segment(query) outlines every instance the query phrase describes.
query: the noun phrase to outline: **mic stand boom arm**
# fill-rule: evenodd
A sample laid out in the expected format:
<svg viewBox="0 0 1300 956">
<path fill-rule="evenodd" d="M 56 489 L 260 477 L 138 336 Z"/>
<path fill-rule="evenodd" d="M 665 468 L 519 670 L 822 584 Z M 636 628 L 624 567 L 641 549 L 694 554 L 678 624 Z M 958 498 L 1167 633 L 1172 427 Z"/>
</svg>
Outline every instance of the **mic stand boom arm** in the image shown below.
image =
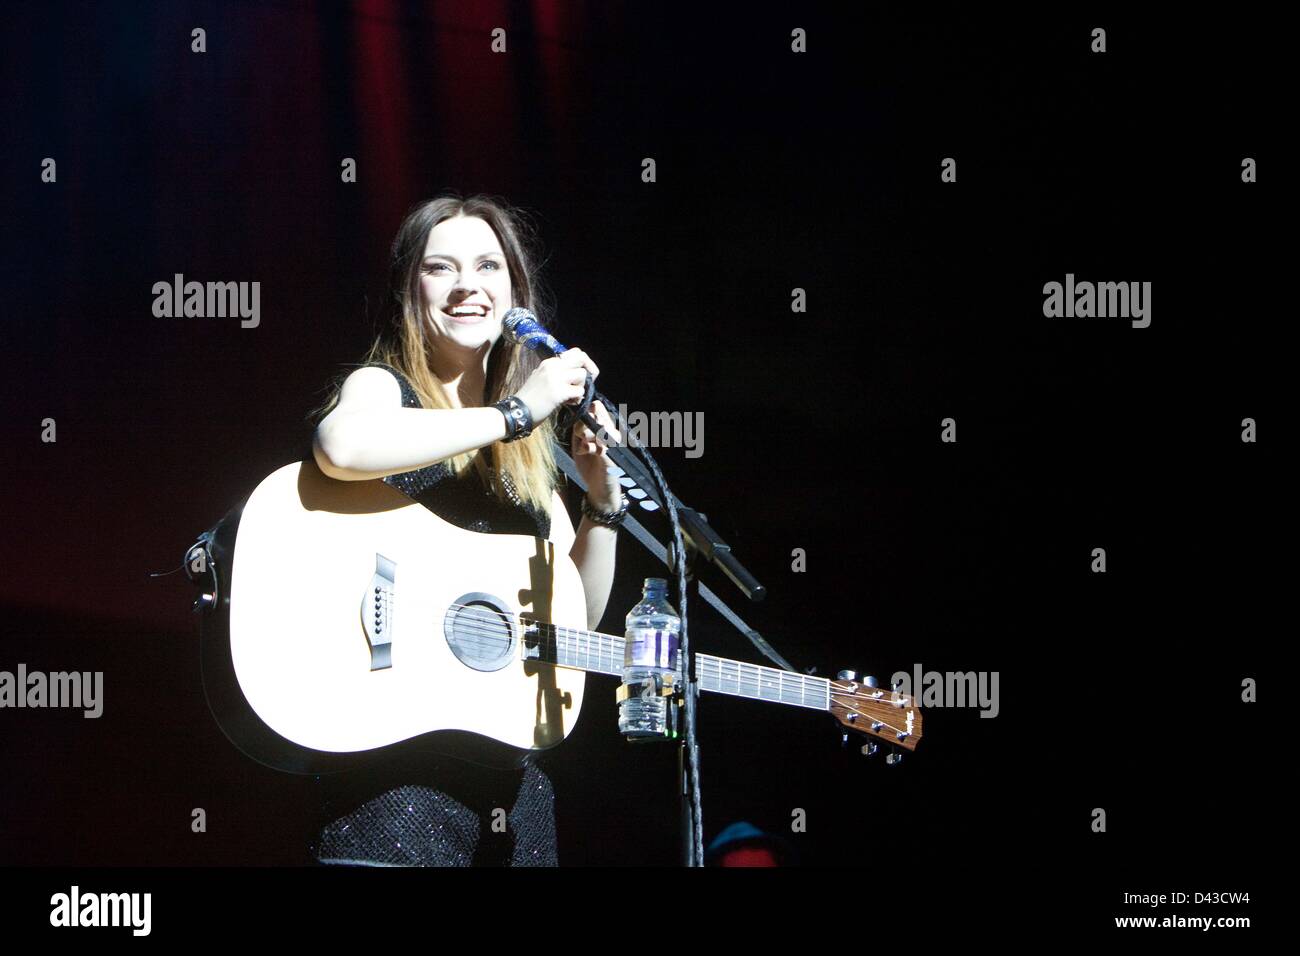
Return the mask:
<svg viewBox="0 0 1300 956">
<path fill-rule="evenodd" d="M 683 535 L 689 539 L 689 545 L 723 572 L 747 598 L 754 602 L 762 601 L 766 594 L 766 589 L 737 559 L 729 546 L 708 523 L 705 515 L 685 505 L 673 494 L 673 501 L 679 517 Z M 642 490 L 661 508 L 667 508 L 658 487 L 631 449 L 608 442 L 607 455 Z M 601 427 L 587 410 L 578 416 L 594 433 L 601 434 Z M 616 408 L 604 394 L 595 393 L 595 397 L 602 401 L 606 408 Z M 627 423 L 620 419 L 618 424 L 621 435 L 627 436 Z"/>
</svg>

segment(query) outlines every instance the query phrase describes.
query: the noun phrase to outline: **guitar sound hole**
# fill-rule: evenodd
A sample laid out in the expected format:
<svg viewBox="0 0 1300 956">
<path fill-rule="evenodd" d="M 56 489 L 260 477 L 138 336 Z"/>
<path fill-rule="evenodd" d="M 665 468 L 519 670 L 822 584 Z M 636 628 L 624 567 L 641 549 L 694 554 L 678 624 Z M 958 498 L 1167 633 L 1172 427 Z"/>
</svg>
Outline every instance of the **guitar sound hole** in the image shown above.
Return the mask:
<svg viewBox="0 0 1300 956">
<path fill-rule="evenodd" d="M 482 671 L 493 671 L 503 668 L 514 656 L 516 638 L 510 615 L 503 602 L 489 594 L 475 592 L 460 596 L 448 610 L 444 619 L 444 632 L 450 648 L 461 662 L 474 669 Z"/>
</svg>

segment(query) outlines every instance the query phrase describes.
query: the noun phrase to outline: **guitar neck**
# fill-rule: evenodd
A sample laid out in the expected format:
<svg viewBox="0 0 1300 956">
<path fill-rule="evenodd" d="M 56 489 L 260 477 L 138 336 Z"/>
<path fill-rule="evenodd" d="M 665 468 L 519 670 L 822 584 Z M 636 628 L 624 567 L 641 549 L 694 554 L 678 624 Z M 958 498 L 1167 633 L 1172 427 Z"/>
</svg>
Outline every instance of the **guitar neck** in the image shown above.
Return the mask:
<svg viewBox="0 0 1300 956">
<path fill-rule="evenodd" d="M 829 679 L 697 653 L 695 653 L 696 673 L 701 689 L 728 695 L 768 701 L 824 711 L 831 710 L 831 685 Z M 525 621 L 529 637 L 524 648 L 525 655 L 559 666 L 622 677 L 625 639 L 620 636 Z"/>
</svg>

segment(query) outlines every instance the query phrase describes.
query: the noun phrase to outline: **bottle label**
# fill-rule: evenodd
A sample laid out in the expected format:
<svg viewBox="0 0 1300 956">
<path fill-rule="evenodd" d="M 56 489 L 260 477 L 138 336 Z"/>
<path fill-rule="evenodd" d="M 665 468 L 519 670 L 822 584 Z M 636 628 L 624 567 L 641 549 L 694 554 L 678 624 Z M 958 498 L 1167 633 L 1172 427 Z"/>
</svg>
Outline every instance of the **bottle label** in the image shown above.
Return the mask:
<svg viewBox="0 0 1300 956">
<path fill-rule="evenodd" d="M 625 658 L 624 667 L 649 667 L 666 668 L 672 670 L 677 669 L 678 633 L 671 631 L 667 631 L 651 628 L 632 628 L 626 632 Z"/>
</svg>

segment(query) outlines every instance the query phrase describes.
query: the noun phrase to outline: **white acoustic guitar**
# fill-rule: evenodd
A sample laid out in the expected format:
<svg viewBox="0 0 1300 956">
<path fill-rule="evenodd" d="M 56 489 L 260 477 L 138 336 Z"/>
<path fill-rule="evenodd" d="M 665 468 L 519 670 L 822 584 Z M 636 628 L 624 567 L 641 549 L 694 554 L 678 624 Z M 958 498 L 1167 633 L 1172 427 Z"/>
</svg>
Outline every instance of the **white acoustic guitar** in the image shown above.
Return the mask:
<svg viewBox="0 0 1300 956">
<path fill-rule="evenodd" d="M 204 684 L 210 706 L 227 737 L 249 756 L 277 769 L 307 773 L 341 769 L 401 751 L 434 750 L 493 766 L 513 766 L 530 753 L 558 745 L 572 732 L 582 707 L 587 673 L 622 674 L 624 638 L 587 630 L 584 590 L 574 562 L 546 539 L 520 535 L 474 533 L 454 526 L 381 481 L 345 482 L 329 479 L 309 460 L 274 471 L 186 557 L 191 570 L 202 569 L 207 590 L 200 600 Z M 922 715 L 913 698 L 850 680 L 833 680 L 696 653 L 696 671 L 703 690 L 830 712 L 845 726 L 912 751 L 921 737 Z"/>
</svg>

